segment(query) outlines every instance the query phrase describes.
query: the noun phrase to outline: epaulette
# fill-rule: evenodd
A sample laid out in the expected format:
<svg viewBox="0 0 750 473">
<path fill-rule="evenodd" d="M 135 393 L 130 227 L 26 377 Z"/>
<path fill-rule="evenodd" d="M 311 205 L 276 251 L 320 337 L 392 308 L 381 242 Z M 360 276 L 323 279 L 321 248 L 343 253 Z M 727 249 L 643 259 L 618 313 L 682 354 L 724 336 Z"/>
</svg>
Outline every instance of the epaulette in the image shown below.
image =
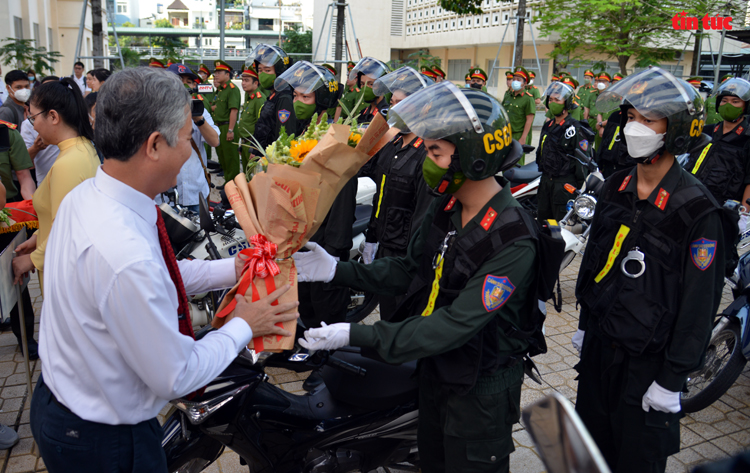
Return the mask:
<svg viewBox="0 0 750 473">
<path fill-rule="evenodd" d="M 534 96 L 529 92 L 527 90 L 526 94 L 532 97 Z"/>
<path fill-rule="evenodd" d="M 15 130 L 17 127 L 18 126 L 12 123 L 1 120 L 0 121 L 0 125 L 4 125 L 11 129 Z"/>
<path fill-rule="evenodd" d="M 256 91 L 256 97 L 254 98 L 262 98 L 262 94 L 258 91 L 257 93 Z"/>
<path fill-rule="evenodd" d="M 196 97 L 197 100 L 204 100 L 204 98 L 199 94 L 197 94 Z"/>
<path fill-rule="evenodd" d="M 234 89 L 235 87 L 235 85 L 234 84 L 230 82 L 230 84 L 229 82 L 230 88 Z"/>
</svg>

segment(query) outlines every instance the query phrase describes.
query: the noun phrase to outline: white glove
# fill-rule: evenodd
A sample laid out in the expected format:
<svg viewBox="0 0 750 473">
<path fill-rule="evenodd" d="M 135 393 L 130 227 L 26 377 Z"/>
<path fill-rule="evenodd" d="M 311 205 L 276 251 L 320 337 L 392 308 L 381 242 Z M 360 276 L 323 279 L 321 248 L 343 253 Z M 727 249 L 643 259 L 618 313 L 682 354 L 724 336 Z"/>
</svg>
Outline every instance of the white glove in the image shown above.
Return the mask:
<svg viewBox="0 0 750 473">
<path fill-rule="evenodd" d="M 675 413 L 679 412 L 681 409 L 680 398 L 680 393 L 670 391 L 662 387 L 654 381 L 647 390 L 642 399 L 642 407 L 644 411 L 649 412 L 650 407 L 662 412 Z"/>
<path fill-rule="evenodd" d="M 572 338 L 572 343 L 573 347 L 577 350 L 579 355 L 581 354 L 583 341 L 584 339 L 585 331 L 583 330 L 578 329 L 577 331 Z"/>
<path fill-rule="evenodd" d="M 740 217 L 738 224 L 740 234 L 744 233 L 747 228 L 748 221 L 750 217 L 750 216 L 749 216 L 745 214 L 741 214 Z"/>
<path fill-rule="evenodd" d="M 337 260 L 316 243 L 308 242 L 305 247 L 312 251 L 306 252 L 297 252 L 292 255 L 295 262 L 298 274 L 298 282 L 330 282 L 334 277 L 336 270 Z"/>
<path fill-rule="evenodd" d="M 362 255 L 363 262 L 366 264 L 369 264 L 373 262 L 378 248 L 379 243 L 372 243 L 366 242 Z"/>
<path fill-rule="evenodd" d="M 308 329 L 304 333 L 305 338 L 298 339 L 299 344 L 303 347 L 309 350 L 334 350 L 349 345 L 350 337 L 350 323 L 337 323 L 332 325 L 328 325 L 323 321 L 321 328 Z"/>
</svg>

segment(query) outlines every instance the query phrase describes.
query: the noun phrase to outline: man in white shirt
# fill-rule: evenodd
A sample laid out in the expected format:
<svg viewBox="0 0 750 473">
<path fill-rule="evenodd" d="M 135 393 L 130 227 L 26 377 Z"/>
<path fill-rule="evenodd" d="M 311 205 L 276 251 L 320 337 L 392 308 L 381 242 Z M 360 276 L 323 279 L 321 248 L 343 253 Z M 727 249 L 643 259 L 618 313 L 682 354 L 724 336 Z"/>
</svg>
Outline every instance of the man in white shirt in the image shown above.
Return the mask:
<svg viewBox="0 0 750 473">
<path fill-rule="evenodd" d="M 82 95 L 85 95 L 87 87 L 86 81 L 86 77 L 84 74 L 84 65 L 81 61 L 74 63 L 74 74 L 71 76 L 81 90 Z"/>
<path fill-rule="evenodd" d="M 237 280 L 245 260 L 185 261 L 175 262 L 153 197 L 175 185 L 176 177 L 191 151 L 192 123 L 188 93 L 175 74 L 151 68 L 136 68 L 114 74 L 100 92 L 97 102 L 96 142 L 106 159 L 94 178 L 85 181 L 70 192 L 61 203 L 48 241 L 44 272 L 45 295 L 39 341 L 43 370 L 31 403 L 31 429 L 49 472 L 166 472 L 166 458 L 161 447 L 162 431 L 155 417 L 169 400 L 195 392 L 222 372 L 255 335 L 291 335 L 274 324 L 295 319 L 297 303 L 270 305 L 289 288 L 288 284 L 256 303 L 239 295 L 234 317 L 223 327 L 196 341 L 179 330 L 192 331 L 186 311 L 187 295 L 230 286 Z"/>
</svg>

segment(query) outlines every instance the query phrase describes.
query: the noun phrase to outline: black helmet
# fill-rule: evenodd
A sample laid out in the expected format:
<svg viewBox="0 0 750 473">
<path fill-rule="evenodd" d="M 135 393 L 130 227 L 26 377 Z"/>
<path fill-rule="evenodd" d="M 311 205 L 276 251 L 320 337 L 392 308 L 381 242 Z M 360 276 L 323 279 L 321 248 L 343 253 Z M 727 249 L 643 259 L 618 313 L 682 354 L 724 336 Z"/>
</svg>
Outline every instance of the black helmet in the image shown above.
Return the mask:
<svg viewBox="0 0 750 473">
<path fill-rule="evenodd" d="M 379 60 L 371 57 L 365 57 L 359 61 L 355 67 L 351 70 L 348 76 L 348 80 L 357 80 L 357 87 L 361 87 L 361 77 L 364 75 L 377 79 L 390 72 L 390 68 L 386 64 Z"/>
<path fill-rule="evenodd" d="M 571 110 L 575 108 L 573 104 L 573 99 L 575 95 L 575 91 L 568 85 L 562 82 L 552 82 L 547 88 L 544 93 L 545 101 L 545 106 L 549 109 L 549 100 L 550 96 L 564 100 L 564 110 Z"/>
<path fill-rule="evenodd" d="M 668 118 L 668 124 L 664 144 L 654 155 L 643 160 L 646 164 L 652 162 L 665 150 L 676 156 L 689 152 L 706 144 L 709 139 L 702 132 L 705 122 L 704 103 L 698 91 L 684 80 L 677 78 L 657 66 L 619 80 L 600 94 L 596 101 L 596 108 L 603 113 L 620 107 L 622 111 L 621 120 L 621 133 L 627 123 L 627 110 L 632 107 L 647 118 L 654 120 Z M 623 132 L 621 139 L 626 140 Z"/>
<path fill-rule="evenodd" d="M 277 77 L 281 75 L 291 66 L 292 62 L 284 50 L 279 47 L 261 43 L 257 45 L 253 51 L 248 56 L 245 63 L 246 66 L 253 65 L 258 70 L 258 63 L 269 67 L 274 66 Z"/>
<path fill-rule="evenodd" d="M 469 180 L 481 180 L 492 176 L 513 166 L 523 154 L 521 145 L 512 138 L 512 132 L 507 113 L 498 100 L 490 95 L 479 90 L 457 87 L 448 80 L 421 90 L 408 97 L 392 108 L 389 113 L 389 124 L 398 128 L 406 127 L 421 138 L 437 140 L 442 139 L 450 142 L 456 146 L 456 154 L 444 179 L 450 182 L 453 173 L 462 172 Z"/>
<path fill-rule="evenodd" d="M 722 98 L 726 96 L 734 96 L 739 98 L 747 104 L 750 100 L 750 82 L 744 79 L 738 78 L 732 78 L 722 82 L 712 95 L 716 96 L 715 106 L 717 113 L 719 108 Z M 747 113 L 747 105 L 745 112 Z"/>
<path fill-rule="evenodd" d="M 317 66 L 307 61 L 301 61 L 296 63 L 280 76 L 275 79 L 274 86 L 275 90 L 280 91 L 289 88 L 305 94 L 309 94 L 315 92 L 316 103 L 318 111 L 325 110 L 334 106 L 337 102 L 339 94 L 339 85 L 330 71 L 326 68 L 321 66 Z"/>
</svg>

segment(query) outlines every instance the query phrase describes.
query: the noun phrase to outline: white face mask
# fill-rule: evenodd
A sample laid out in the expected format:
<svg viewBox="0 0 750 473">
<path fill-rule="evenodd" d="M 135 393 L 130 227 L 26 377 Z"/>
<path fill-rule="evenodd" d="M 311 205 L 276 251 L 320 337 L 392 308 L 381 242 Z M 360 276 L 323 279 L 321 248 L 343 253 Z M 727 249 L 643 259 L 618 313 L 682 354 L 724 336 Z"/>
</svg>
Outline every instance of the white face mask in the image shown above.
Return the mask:
<svg viewBox="0 0 750 473">
<path fill-rule="evenodd" d="M 27 89 L 23 88 L 25 89 L 21 89 L 14 92 L 14 96 L 16 100 L 20 102 L 25 103 L 29 100 L 31 93 L 31 89 Z"/>
<path fill-rule="evenodd" d="M 529 81 L 529 85 L 533 85 L 534 83 L 534 79 L 532 79 Z"/>
<path fill-rule="evenodd" d="M 521 89 L 522 87 L 522 83 L 519 81 L 518 80 L 514 80 L 513 82 L 512 80 L 511 86 L 514 91 L 517 91 Z"/>
<path fill-rule="evenodd" d="M 626 139 L 628 154 L 634 158 L 648 158 L 662 147 L 666 133 L 658 134 L 650 128 L 640 123 L 632 121 L 626 124 L 623 130 Z"/>
<path fill-rule="evenodd" d="M 597 89 L 599 90 L 603 90 L 607 87 L 606 86 L 604 83 L 600 82 L 598 83 L 597 84 Z"/>
</svg>

